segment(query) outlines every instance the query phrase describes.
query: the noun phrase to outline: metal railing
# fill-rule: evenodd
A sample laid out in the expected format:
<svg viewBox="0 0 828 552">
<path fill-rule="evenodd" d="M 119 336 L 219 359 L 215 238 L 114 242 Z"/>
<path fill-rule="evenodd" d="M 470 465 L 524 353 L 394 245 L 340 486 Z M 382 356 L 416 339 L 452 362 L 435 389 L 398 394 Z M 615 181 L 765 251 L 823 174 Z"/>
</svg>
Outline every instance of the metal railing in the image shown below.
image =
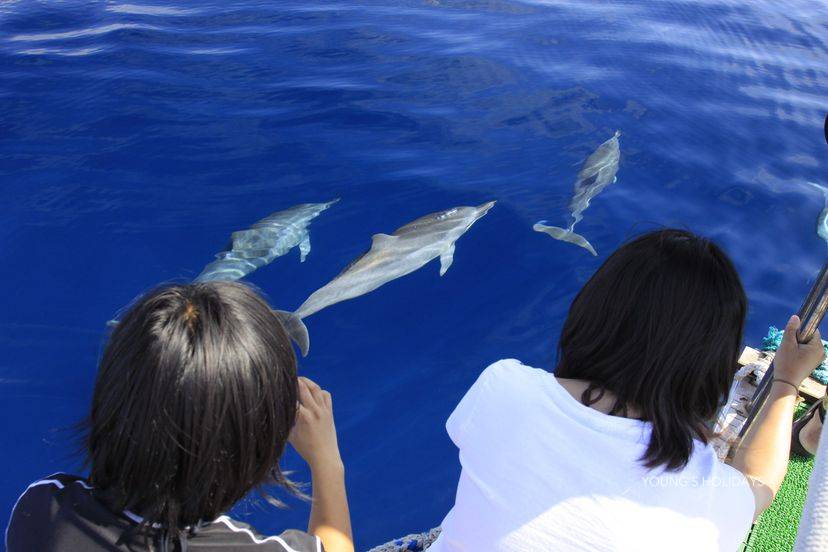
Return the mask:
<svg viewBox="0 0 828 552">
<path fill-rule="evenodd" d="M 801 325 L 797 335 L 798 342 L 803 343 L 810 341 L 814 333 L 828 310 L 828 261 L 826 261 L 809 293 L 799 311 Z M 750 429 L 757 415 L 765 403 L 769 393 L 774 374 L 774 366 L 772 363 L 759 384 L 750 404 L 748 415 L 738 437 L 743 438 Z"/>
</svg>

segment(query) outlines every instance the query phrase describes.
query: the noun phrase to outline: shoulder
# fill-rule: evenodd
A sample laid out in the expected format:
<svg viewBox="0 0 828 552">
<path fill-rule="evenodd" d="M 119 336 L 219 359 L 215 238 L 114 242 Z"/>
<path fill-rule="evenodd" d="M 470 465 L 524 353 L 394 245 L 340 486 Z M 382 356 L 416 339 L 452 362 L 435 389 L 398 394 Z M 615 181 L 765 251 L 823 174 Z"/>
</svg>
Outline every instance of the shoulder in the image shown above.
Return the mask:
<svg viewBox="0 0 828 552">
<path fill-rule="evenodd" d="M 448 420 L 446 426 L 448 432 L 455 444 L 459 445 L 473 425 L 479 427 L 486 424 L 487 419 L 501 415 L 504 408 L 514 408 L 515 398 L 526 399 L 533 389 L 538 389 L 539 378 L 549 374 L 544 371 L 526 366 L 516 359 L 504 359 L 493 363 L 484 369 L 462 398 Z"/>
<path fill-rule="evenodd" d="M 61 473 L 56 473 L 30 483 L 19 497 L 13 509 L 13 513 L 21 510 L 25 513 L 25 508 L 30 507 L 45 500 L 49 501 L 61 495 L 76 489 L 84 491 L 90 490 L 91 488 L 82 477 Z"/>
<path fill-rule="evenodd" d="M 30 484 L 26 489 L 23 494 L 34 488 L 41 487 L 54 489 L 63 489 L 73 483 L 78 483 L 82 486 L 88 489 L 90 488 L 85 479 L 79 476 L 58 472 L 35 481 Z"/>
<path fill-rule="evenodd" d="M 510 358 L 508 359 L 502 359 L 489 365 L 481 374 L 481 379 L 520 383 L 524 381 L 529 381 L 534 380 L 544 374 L 549 374 L 543 370 L 525 365 L 519 360 Z"/>
<path fill-rule="evenodd" d="M 508 397 L 516 393 L 524 394 L 529 389 L 537 389 L 542 379 L 550 377 L 550 373 L 545 370 L 528 366 L 516 359 L 503 359 L 489 365 L 481 374 L 474 386 L 484 386 L 489 389 L 497 392 L 497 396 Z"/>
<path fill-rule="evenodd" d="M 54 518 L 61 514 L 58 506 L 65 494 L 78 493 L 87 494 L 90 487 L 82 477 L 61 473 L 56 473 L 35 481 L 28 485 L 18 498 L 13 507 L 10 520 L 5 533 L 6 546 L 8 550 L 31 549 L 31 545 L 38 535 L 43 536 L 53 525 Z M 73 502 L 78 501 L 76 496 Z"/>
<path fill-rule="evenodd" d="M 538 374 L 546 372 L 526 366 L 516 359 L 502 359 L 491 364 L 482 371 L 475 382 L 467 393 L 472 396 L 489 394 L 501 396 L 510 394 L 511 389 L 522 387 L 535 382 Z"/>
<path fill-rule="evenodd" d="M 299 530 L 287 530 L 279 535 L 267 536 L 263 535 L 250 525 L 224 515 L 217 518 L 199 536 L 214 539 L 219 535 L 224 534 L 223 542 L 232 542 L 234 548 L 264 550 L 279 552 L 323 552 L 321 540 L 315 536 Z"/>
</svg>

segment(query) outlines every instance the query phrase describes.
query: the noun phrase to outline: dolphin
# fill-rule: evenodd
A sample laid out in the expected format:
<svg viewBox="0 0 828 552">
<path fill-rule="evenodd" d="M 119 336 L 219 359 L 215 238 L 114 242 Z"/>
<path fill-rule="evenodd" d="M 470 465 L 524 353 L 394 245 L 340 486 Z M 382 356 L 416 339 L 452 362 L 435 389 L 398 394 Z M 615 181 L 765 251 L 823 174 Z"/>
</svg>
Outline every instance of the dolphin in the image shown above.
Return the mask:
<svg viewBox="0 0 828 552">
<path fill-rule="evenodd" d="M 234 232 L 231 236 L 231 242 L 224 251 L 216 255 L 216 260 L 208 264 L 193 282 L 222 281 L 235 281 L 259 268 L 268 264 L 294 247 L 299 246 L 300 254 L 300 263 L 304 261 L 311 249 L 308 230 L 309 223 L 321 213 L 340 200 L 337 198 L 329 202 L 312 204 L 301 204 L 279 212 L 274 213 L 254 224 L 250 229 Z M 302 327 L 297 326 L 292 313 L 273 310 L 274 314 L 278 317 L 292 338 L 299 343 L 308 339 L 301 334 Z M 107 328 L 114 329 L 120 322 L 117 318 L 106 322 Z"/>
<path fill-rule="evenodd" d="M 810 185 L 821 191 L 824 197 L 825 205 L 817 220 L 817 232 L 818 236 L 828 243 L 828 189 L 813 182 L 809 182 Z"/>
<path fill-rule="evenodd" d="M 249 229 L 231 233 L 231 242 L 224 251 L 217 254 L 215 260 L 207 265 L 194 281 L 201 282 L 222 280 L 227 281 L 237 280 L 259 268 L 268 264 L 278 257 L 286 254 L 293 248 L 299 246 L 300 262 L 304 262 L 311 249 L 308 227 L 312 220 L 339 200 L 338 198 L 326 203 L 314 203 L 302 204 L 272 214 L 256 223 Z"/>
<path fill-rule="evenodd" d="M 370 249 L 345 268 L 340 274 L 327 284 L 310 295 L 294 313 L 278 313 L 285 328 L 300 348 L 304 357 L 309 349 L 308 333 L 301 320 L 333 304 L 366 294 L 393 280 L 413 272 L 436 258 L 440 258 L 440 275 L 443 276 L 452 264 L 456 241 L 478 220 L 484 216 L 494 205 L 494 200 L 475 207 L 461 206 L 427 215 L 403 226 L 390 235 L 381 233 L 373 235 Z"/>
<path fill-rule="evenodd" d="M 535 231 L 546 233 L 556 239 L 575 244 L 588 250 L 593 256 L 597 256 L 597 252 L 586 238 L 574 232 L 574 227 L 583 217 L 583 212 L 590 206 L 590 201 L 608 186 L 615 181 L 620 157 L 620 148 L 618 139 L 621 135 L 620 131 L 616 131 L 612 137 L 603 143 L 587 158 L 578 174 L 574 189 L 574 193 L 569 203 L 570 223 L 567 229 L 553 226 L 547 226 L 545 221 L 540 221 L 532 226 Z"/>
</svg>

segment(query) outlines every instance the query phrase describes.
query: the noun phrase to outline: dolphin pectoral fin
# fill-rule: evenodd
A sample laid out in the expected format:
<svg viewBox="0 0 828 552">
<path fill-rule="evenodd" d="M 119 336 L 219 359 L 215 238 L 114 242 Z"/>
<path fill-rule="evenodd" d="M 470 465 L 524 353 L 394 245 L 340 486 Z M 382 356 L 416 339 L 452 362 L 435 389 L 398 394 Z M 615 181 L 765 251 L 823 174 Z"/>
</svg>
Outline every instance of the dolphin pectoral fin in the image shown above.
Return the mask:
<svg viewBox="0 0 828 552">
<path fill-rule="evenodd" d="M 553 226 L 544 225 L 541 221 L 533 226 L 533 230 L 548 234 L 555 239 L 567 242 L 582 247 L 588 251 L 594 256 L 597 256 L 597 253 L 593 247 L 586 238 L 570 230 L 565 229 Z"/>
<path fill-rule="evenodd" d="M 613 182 L 613 184 L 617 182 L 617 176 L 614 176 L 613 179 L 612 184 Z"/>
<path fill-rule="evenodd" d="M 298 347 L 303 357 L 307 356 L 309 349 L 309 334 L 307 328 L 301 319 L 295 314 L 290 312 L 278 310 L 273 310 L 274 315 L 278 318 L 287 334 Z"/>
<path fill-rule="evenodd" d="M 455 249 L 454 243 L 453 243 L 443 251 L 440 256 L 440 276 L 443 276 L 447 271 L 453 262 L 453 257 Z"/>
<path fill-rule="evenodd" d="M 306 233 L 299 245 L 300 257 L 300 262 L 304 262 L 307 256 L 311 249 L 311 245 L 308 232 Z"/>
<path fill-rule="evenodd" d="M 378 249 L 389 246 L 392 243 L 397 240 L 397 236 L 390 235 L 382 233 L 379 233 L 372 236 L 372 249 Z"/>
</svg>

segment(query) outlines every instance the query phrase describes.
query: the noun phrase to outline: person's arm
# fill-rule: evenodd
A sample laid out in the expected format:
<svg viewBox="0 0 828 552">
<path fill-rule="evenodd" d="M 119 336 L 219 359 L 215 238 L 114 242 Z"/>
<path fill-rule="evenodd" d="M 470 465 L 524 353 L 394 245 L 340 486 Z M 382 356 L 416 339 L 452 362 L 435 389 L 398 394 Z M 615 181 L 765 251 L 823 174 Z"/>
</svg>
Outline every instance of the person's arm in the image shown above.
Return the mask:
<svg viewBox="0 0 828 552">
<path fill-rule="evenodd" d="M 775 357 L 773 379 L 768 397 L 753 426 L 737 449 L 731 465 L 747 477 L 756 498 L 756 517 L 770 505 L 781 485 L 788 468 L 792 423 L 799 385 L 822 362 L 824 355 L 820 334 L 816 332 L 808 343 L 797 343 L 796 334 L 801 322 L 798 317 L 792 316 L 785 329 L 783 340 Z"/>
<path fill-rule="evenodd" d="M 322 466 L 312 467 L 313 501 L 308 528 L 308 532 L 317 536 L 321 539 L 327 552 L 354 552 L 354 547 L 344 480 L 344 470 L 341 466 Z"/>
<path fill-rule="evenodd" d="M 290 435 L 290 442 L 301 456 L 307 461 L 311 470 L 313 497 L 308 532 L 320 538 L 327 552 L 354 552 L 354 547 L 344 480 L 344 466 L 339 452 L 333 415 L 331 395 L 309 379 L 299 377 L 299 394 L 300 402 L 296 423 Z"/>
</svg>

